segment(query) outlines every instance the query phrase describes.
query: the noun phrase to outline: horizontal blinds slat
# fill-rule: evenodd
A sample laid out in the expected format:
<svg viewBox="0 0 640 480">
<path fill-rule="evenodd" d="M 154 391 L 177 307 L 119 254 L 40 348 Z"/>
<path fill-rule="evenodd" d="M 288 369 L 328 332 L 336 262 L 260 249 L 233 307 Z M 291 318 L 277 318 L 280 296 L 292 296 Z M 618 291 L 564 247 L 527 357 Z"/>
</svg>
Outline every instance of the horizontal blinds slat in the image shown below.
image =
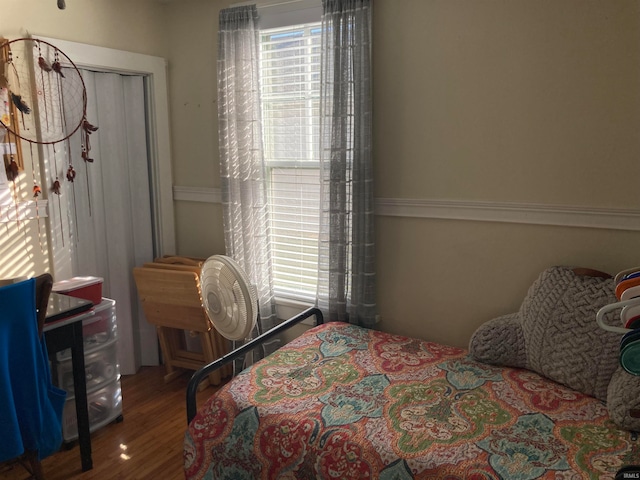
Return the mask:
<svg viewBox="0 0 640 480">
<path fill-rule="evenodd" d="M 271 263 L 279 268 L 279 276 L 289 278 L 296 277 L 300 279 L 303 279 L 305 284 L 315 284 L 317 272 L 316 271 L 317 267 L 316 263 L 284 263 L 275 261 Z"/>
<path fill-rule="evenodd" d="M 288 242 L 283 242 L 276 245 L 272 250 L 272 254 L 276 257 L 284 259 L 290 258 L 293 259 L 297 259 L 301 261 L 304 259 L 305 262 L 314 261 L 311 256 L 317 255 L 317 247 L 310 244 L 304 245 Z"/>
</svg>

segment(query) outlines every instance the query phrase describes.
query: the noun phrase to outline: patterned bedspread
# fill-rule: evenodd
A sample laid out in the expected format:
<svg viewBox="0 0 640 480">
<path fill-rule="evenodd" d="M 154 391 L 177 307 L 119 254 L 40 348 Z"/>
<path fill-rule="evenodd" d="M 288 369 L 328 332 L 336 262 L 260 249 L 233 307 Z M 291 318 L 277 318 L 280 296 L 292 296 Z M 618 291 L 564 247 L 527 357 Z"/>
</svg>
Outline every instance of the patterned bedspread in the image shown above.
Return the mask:
<svg viewBox="0 0 640 480">
<path fill-rule="evenodd" d="M 494 367 L 470 360 L 465 350 L 364 329 L 341 323 L 330 323 L 312 329 L 234 379 L 200 407 L 185 436 L 184 455 L 186 478 L 263 479 L 463 479 L 613 479 L 618 468 L 640 462 L 640 443 L 631 433 L 619 430 L 609 421 L 605 405 L 597 400 L 564 387 L 527 370 Z"/>
</svg>

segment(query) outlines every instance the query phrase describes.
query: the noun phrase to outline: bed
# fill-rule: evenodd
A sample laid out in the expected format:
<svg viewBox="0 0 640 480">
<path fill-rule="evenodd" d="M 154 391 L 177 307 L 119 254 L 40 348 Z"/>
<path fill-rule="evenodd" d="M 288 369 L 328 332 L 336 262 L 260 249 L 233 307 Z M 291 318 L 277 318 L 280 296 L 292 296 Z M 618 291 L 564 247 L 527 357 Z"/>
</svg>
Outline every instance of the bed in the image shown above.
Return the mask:
<svg viewBox="0 0 640 480">
<path fill-rule="evenodd" d="M 620 468 L 640 463 L 640 443 L 635 432 L 622 429 L 612 422 L 605 402 L 526 369 L 492 365 L 473 359 L 468 350 L 363 328 L 343 323 L 332 322 L 318 325 L 234 378 L 196 410 L 193 397 L 187 403 L 189 422 L 184 444 L 185 478 L 190 479 L 212 478 L 237 479 L 460 479 L 576 479 L 580 478 L 613 479 Z M 322 315 L 312 308 L 303 317 Z"/>
</svg>

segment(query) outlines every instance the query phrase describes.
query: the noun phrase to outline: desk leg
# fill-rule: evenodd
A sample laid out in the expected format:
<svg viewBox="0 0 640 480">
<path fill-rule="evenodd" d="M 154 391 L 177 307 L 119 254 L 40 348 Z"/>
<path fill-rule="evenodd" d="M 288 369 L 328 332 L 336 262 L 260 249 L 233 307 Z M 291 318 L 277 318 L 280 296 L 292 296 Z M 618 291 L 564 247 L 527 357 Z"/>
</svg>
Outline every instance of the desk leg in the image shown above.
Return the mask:
<svg viewBox="0 0 640 480">
<path fill-rule="evenodd" d="M 75 322 L 73 325 L 73 344 L 71 348 L 74 388 L 75 396 L 79 446 L 81 455 L 82 471 L 91 470 L 93 466 L 92 459 L 91 445 L 86 387 L 86 377 L 84 357 L 82 322 Z"/>
</svg>

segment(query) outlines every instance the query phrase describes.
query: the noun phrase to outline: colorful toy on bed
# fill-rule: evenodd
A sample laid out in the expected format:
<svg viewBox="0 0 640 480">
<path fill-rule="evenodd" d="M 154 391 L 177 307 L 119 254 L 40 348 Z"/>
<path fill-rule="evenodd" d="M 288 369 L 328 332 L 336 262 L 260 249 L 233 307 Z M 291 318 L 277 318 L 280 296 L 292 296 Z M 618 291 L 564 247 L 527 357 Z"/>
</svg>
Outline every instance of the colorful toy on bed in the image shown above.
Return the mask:
<svg viewBox="0 0 640 480">
<path fill-rule="evenodd" d="M 483 324 L 474 334 L 470 342 L 470 355 L 476 360 L 495 365 L 526 368 L 568 387 L 606 402 L 610 417 L 620 427 L 629 430 L 640 430 L 640 376 L 631 375 L 620 366 L 620 347 L 622 334 L 602 329 L 596 321 L 596 315 L 601 308 L 616 301 L 616 282 L 611 276 L 593 270 L 565 267 L 553 267 L 544 271 L 530 288 L 518 312 L 498 317 Z M 611 315 L 607 323 L 612 323 L 617 320 Z"/>
</svg>

